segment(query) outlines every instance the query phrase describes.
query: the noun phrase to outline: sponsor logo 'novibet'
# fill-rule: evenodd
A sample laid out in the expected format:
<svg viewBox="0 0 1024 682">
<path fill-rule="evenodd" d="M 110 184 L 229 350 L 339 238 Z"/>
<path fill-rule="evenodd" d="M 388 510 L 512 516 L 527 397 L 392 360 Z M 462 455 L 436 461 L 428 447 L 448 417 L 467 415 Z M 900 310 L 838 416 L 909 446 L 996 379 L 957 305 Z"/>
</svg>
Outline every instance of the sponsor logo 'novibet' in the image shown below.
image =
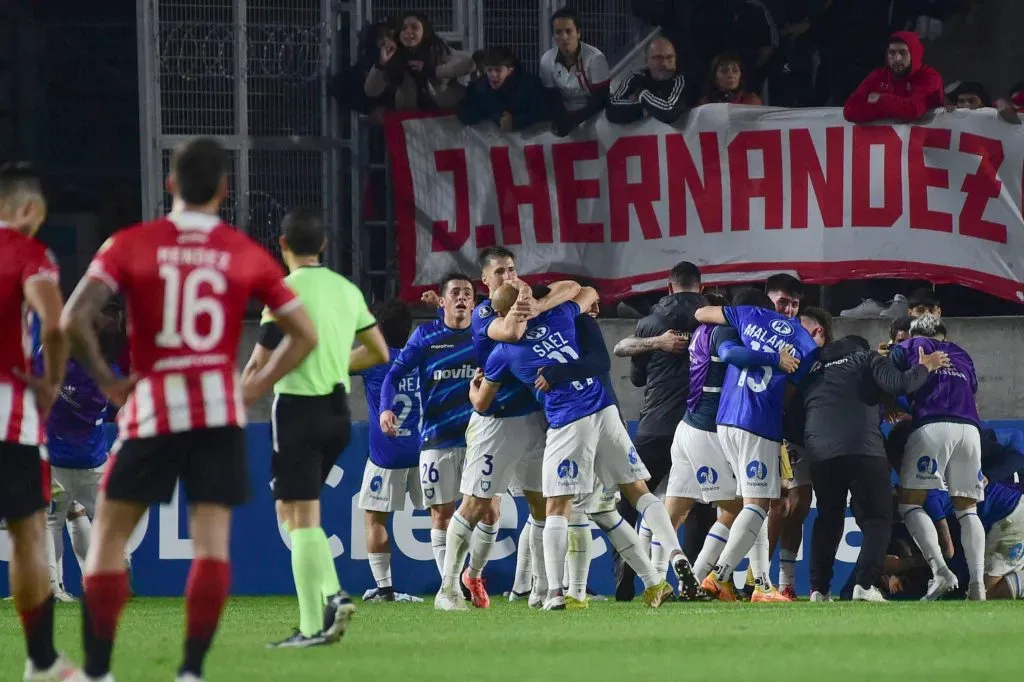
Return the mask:
<svg viewBox="0 0 1024 682">
<path fill-rule="evenodd" d="M 475 373 L 475 366 L 469 364 L 465 364 L 458 368 L 454 368 L 438 369 L 433 372 L 433 380 L 437 381 L 445 379 L 471 379 Z"/>
<path fill-rule="evenodd" d="M 669 269 L 680 260 L 696 260 L 706 281 L 722 283 L 763 280 L 768 274 L 786 270 L 811 283 L 831 283 L 841 278 L 900 277 L 966 285 L 1012 300 L 1024 300 L 1024 231 L 1020 221 L 1024 154 L 1018 131 L 987 112 L 935 112 L 920 124 L 852 125 L 837 108 L 787 110 L 724 105 L 702 105 L 690 113 L 682 129 L 650 119 L 634 126 L 612 126 L 600 115 L 569 139 L 553 139 L 542 126 L 519 133 L 500 134 L 490 126 L 464 127 L 453 116 L 393 117 L 387 126 L 394 179 L 400 269 L 415 276 L 402 278 L 402 296 L 411 300 L 486 247 L 500 244 L 515 250 L 518 269 L 536 276 L 538 282 L 585 276 L 600 287 L 603 300 L 614 300 L 664 281 Z"/>
</svg>

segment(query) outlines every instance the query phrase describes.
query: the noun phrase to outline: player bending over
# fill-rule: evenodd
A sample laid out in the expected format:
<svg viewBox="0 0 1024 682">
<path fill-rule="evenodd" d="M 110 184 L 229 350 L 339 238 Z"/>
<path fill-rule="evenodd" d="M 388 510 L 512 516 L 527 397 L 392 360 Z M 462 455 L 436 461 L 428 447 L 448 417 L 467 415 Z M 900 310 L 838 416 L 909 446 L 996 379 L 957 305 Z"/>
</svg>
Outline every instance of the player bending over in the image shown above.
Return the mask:
<svg viewBox="0 0 1024 682">
<path fill-rule="evenodd" d="M 364 524 L 369 565 L 377 586 L 372 601 L 395 601 L 391 569 L 391 558 L 387 522 L 394 511 L 404 511 L 407 495 L 416 509 L 422 509 L 424 504 L 418 468 L 420 441 L 420 375 L 415 369 L 400 377 L 391 409 L 396 413 L 394 437 L 389 438 L 381 431 L 379 412 L 382 384 L 400 350 L 409 339 L 413 319 L 409 308 L 399 300 L 389 300 L 374 306 L 373 312 L 389 349 L 389 363 L 352 373 L 362 374 L 369 418 L 369 456 L 364 469 L 358 505 L 364 512 Z M 353 367 L 359 358 L 353 352 Z"/>
<path fill-rule="evenodd" d="M 647 472 L 635 451 L 610 397 L 598 381 L 591 377 L 552 389 L 545 397 L 545 411 L 549 424 L 545 448 L 543 479 L 544 494 L 547 499 L 547 520 L 543 534 L 545 565 L 549 588 L 545 610 L 560 610 L 566 607 L 562 584 L 568 541 L 568 518 L 574 497 L 593 493 L 598 479 L 617 486 L 645 518 L 659 540 L 674 550 L 670 555 L 683 589 L 697 589 L 688 561 L 679 548 L 678 540 L 663 505 L 646 487 Z M 597 292 L 585 287 L 574 301 L 565 303 L 531 321 L 520 344 L 502 344 L 491 354 L 483 378 L 474 390 L 474 400 L 478 408 L 486 408 L 498 390 L 503 373 L 510 372 L 525 384 L 535 381 L 539 371 L 550 365 L 565 364 L 580 356 L 575 329 L 575 318 L 597 302 Z M 513 286 L 505 285 L 495 294 L 494 307 L 500 313 L 507 313 L 519 294 Z M 662 589 L 649 603 L 654 607 L 670 596 Z"/>
<path fill-rule="evenodd" d="M 751 601 L 789 601 L 772 586 L 768 574 L 769 564 L 766 519 L 769 503 L 781 495 L 779 463 L 784 405 L 789 383 L 795 384 L 808 372 L 819 349 L 828 339 L 827 315 L 810 309 L 803 312 L 799 323 L 778 313 L 766 295 L 760 293 L 760 305 L 736 307 L 711 307 L 699 309 L 694 316 L 703 324 L 728 324 L 738 331 L 745 348 L 771 353 L 790 352 L 801 362 L 794 374 L 780 374 L 770 365 L 752 369 L 729 366 L 726 371 L 717 420 L 719 441 L 745 506 L 736 517 L 715 569 L 703 581 L 702 586 L 708 593 L 723 601 L 735 601 L 732 577 L 735 566 L 753 548 L 750 558 L 757 587 Z"/>
<path fill-rule="evenodd" d="M 228 154 L 211 138 L 194 138 L 174 151 L 167 186 L 174 198 L 170 215 L 120 231 L 102 246 L 69 301 L 61 321 L 75 355 L 112 402 L 121 406 L 119 434 L 97 505 L 93 539 L 86 560 L 82 606 L 85 662 L 82 680 L 112 681 L 111 658 L 119 616 L 130 593 L 123 557 L 128 538 L 149 505 L 169 503 L 180 478 L 189 502 L 189 522 L 194 557 L 185 590 L 186 632 L 183 661 L 177 674 L 180 682 L 198 681 L 230 589 L 229 543 L 231 508 L 244 503 L 248 494 L 245 408 L 296 367 L 316 345 L 316 330 L 299 301 L 284 283 L 282 271 L 270 254 L 238 230 L 222 222 L 217 214 L 227 191 Z M 236 371 L 236 357 L 247 303 L 253 295 L 272 310 L 285 336 L 264 366 L 242 386 Z M 118 291 L 124 296 L 130 321 L 129 346 L 134 376 L 120 380 L 103 357 L 92 322 L 107 300 Z"/>
<path fill-rule="evenodd" d="M 416 329 L 393 363 L 382 384 L 380 403 L 380 427 L 383 433 L 393 438 L 399 437 L 398 415 L 394 410 L 399 405 L 397 396 L 400 386 L 411 373 L 418 377 L 422 406 L 419 465 L 424 502 L 430 509 L 432 522 L 431 543 L 437 569 L 443 579 L 446 548 L 446 530 L 453 514 L 465 458 L 466 432 L 472 410 L 469 400 L 469 383 L 476 369 L 476 365 L 470 320 L 474 299 L 473 285 L 469 277 L 460 273 L 450 273 L 440 283 L 442 318 L 424 324 Z"/>
</svg>

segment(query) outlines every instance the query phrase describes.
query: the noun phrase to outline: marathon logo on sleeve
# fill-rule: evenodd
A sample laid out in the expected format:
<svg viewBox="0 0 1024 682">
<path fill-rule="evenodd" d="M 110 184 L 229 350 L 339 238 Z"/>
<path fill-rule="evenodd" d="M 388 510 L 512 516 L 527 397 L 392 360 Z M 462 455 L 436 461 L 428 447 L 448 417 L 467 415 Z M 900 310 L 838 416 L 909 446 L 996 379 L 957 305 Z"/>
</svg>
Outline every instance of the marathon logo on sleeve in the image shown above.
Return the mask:
<svg viewBox="0 0 1024 682">
<path fill-rule="evenodd" d="M 434 382 L 447 379 L 472 379 L 476 370 L 476 366 L 469 364 L 464 364 L 459 368 L 448 368 L 435 370 L 432 375 Z"/>
</svg>

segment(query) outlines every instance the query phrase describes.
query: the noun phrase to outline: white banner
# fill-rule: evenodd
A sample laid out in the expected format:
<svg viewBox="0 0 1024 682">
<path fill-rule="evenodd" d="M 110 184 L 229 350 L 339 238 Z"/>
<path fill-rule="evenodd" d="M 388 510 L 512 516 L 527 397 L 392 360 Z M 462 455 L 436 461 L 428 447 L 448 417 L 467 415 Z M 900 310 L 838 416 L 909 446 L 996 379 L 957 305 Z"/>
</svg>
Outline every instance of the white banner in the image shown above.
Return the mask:
<svg viewBox="0 0 1024 682">
<path fill-rule="evenodd" d="M 582 275 L 596 282 L 606 300 L 663 287 L 669 268 L 684 259 L 698 264 L 708 282 L 753 281 L 784 270 L 812 284 L 871 277 L 901 277 L 967 285 L 1012 300 L 1024 301 L 1024 229 L 1021 208 L 1024 127 L 999 121 L 994 110 L 936 112 L 918 125 L 855 125 L 845 122 L 840 109 L 785 109 L 707 104 L 692 111 L 682 128 L 651 120 L 631 125 L 612 125 L 601 116 L 567 138 L 556 138 L 543 125 L 525 133 L 502 134 L 491 124 L 465 128 L 453 116 L 396 118 L 387 123 L 395 193 L 402 297 L 413 298 L 454 269 L 476 275 L 476 256 L 481 248 L 501 243 L 515 252 L 520 272 L 542 281 Z"/>
</svg>

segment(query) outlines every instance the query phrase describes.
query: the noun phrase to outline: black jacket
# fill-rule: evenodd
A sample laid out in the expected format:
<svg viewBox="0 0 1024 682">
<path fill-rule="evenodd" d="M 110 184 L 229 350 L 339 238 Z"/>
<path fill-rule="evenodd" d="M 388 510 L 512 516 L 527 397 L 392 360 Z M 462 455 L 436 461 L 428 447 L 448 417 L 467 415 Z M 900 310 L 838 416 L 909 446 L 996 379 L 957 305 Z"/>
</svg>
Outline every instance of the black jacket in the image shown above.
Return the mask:
<svg viewBox="0 0 1024 682">
<path fill-rule="evenodd" d="M 625 78 L 611 95 L 606 111 L 606 117 L 609 122 L 624 124 L 642 120 L 645 113 L 669 125 L 675 122 L 686 112 L 685 78 L 681 71 L 668 80 L 657 80 L 653 78 L 648 69 L 631 73 Z"/>
<path fill-rule="evenodd" d="M 630 378 L 635 387 L 646 387 L 639 420 L 637 436 L 671 436 L 685 413 L 689 386 L 689 353 L 673 354 L 655 351 L 631 359 Z M 663 297 L 652 309 L 650 314 L 637 323 L 636 336 L 642 338 L 656 337 L 667 331 L 692 332 L 698 325 L 693 315 L 697 308 L 707 305 L 706 299 L 698 293 L 679 293 Z"/>
<path fill-rule="evenodd" d="M 804 449 L 812 463 L 847 455 L 864 455 L 885 457 L 885 448 L 879 426 L 878 402 L 883 394 L 896 395 L 911 393 L 921 387 L 928 378 L 928 370 L 919 364 L 907 372 L 901 372 L 886 358 L 871 350 L 864 339 L 850 336 L 824 346 L 813 370 L 799 386 L 798 394 L 790 404 L 791 409 L 804 409 Z"/>
</svg>

